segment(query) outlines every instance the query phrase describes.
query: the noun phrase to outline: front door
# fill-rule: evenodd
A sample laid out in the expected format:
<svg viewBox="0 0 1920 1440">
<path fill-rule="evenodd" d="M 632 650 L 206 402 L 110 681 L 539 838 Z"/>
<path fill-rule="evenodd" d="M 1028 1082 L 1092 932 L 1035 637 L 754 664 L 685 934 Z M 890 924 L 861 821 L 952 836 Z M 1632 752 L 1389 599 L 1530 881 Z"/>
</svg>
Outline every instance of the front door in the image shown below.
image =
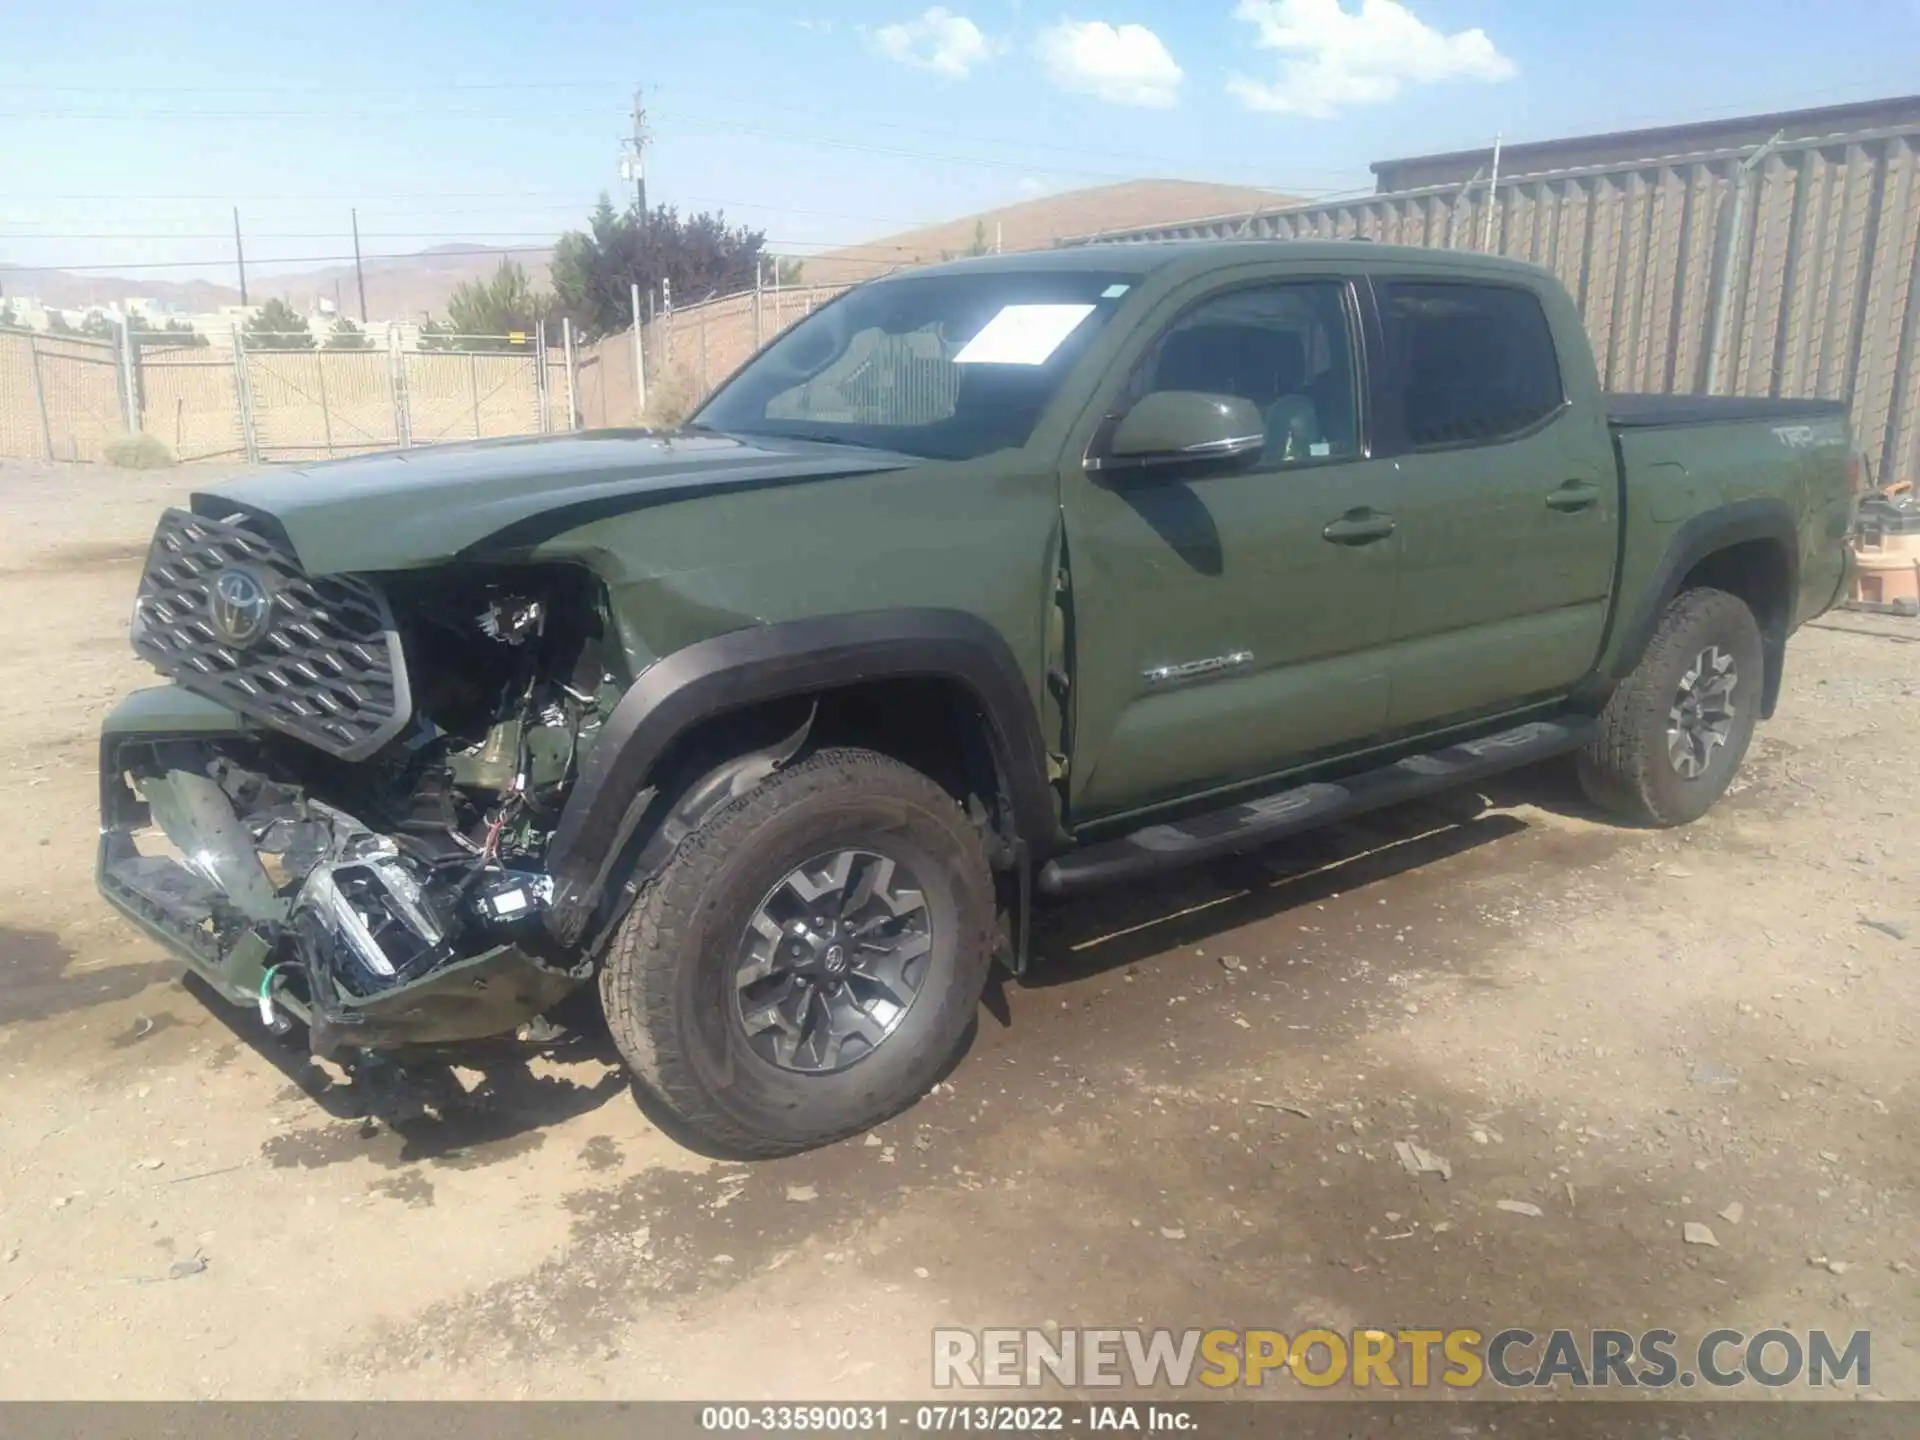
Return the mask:
<svg viewBox="0 0 1920 1440">
<path fill-rule="evenodd" d="M 1392 463 L 1369 459 L 1358 377 L 1363 353 L 1357 296 L 1346 278 L 1249 282 L 1175 301 L 1166 326 L 1118 376 L 1098 411 L 1113 421 L 1144 394 L 1168 390 L 1235 396 L 1252 402 L 1266 422 L 1267 445 L 1257 463 L 1230 473 L 1068 471 L 1063 488 L 1073 620 L 1073 740 L 1069 781 L 1076 819 L 1097 819 L 1276 772 L 1317 753 L 1358 744 L 1383 729 L 1389 700 L 1385 659 L 1399 546 L 1393 514 L 1398 480 Z"/>
</svg>

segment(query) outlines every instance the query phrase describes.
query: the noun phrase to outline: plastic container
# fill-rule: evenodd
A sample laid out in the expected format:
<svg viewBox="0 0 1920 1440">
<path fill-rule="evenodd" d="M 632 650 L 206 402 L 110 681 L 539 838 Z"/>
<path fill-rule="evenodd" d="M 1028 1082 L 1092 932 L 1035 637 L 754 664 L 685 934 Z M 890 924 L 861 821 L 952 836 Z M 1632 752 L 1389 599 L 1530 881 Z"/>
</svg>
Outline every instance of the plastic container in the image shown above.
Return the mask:
<svg viewBox="0 0 1920 1440">
<path fill-rule="evenodd" d="M 1908 611 L 1920 606 L 1920 507 L 1876 499 L 1863 503 L 1852 543 L 1857 556 L 1853 600 L 1865 606 L 1893 608 Z"/>
</svg>

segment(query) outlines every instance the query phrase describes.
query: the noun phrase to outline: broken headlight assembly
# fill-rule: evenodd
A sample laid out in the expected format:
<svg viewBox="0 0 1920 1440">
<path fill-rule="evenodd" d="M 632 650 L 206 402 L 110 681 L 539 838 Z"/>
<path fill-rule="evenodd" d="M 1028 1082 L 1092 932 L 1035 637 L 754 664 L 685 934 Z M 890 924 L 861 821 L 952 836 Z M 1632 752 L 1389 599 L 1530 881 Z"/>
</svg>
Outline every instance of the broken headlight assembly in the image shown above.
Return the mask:
<svg viewBox="0 0 1920 1440">
<path fill-rule="evenodd" d="M 509 1031 L 572 987 L 589 969 L 577 955 L 556 955 L 540 919 L 554 893 L 542 861 L 569 787 L 622 685 L 602 656 L 605 614 L 597 586 L 571 576 L 536 594 L 523 576 L 418 576 L 392 587 L 416 704 L 408 729 L 365 761 L 347 761 L 271 731 L 174 738 L 109 737 L 103 760 L 102 887 L 126 913 L 166 940 L 231 999 L 258 1004 L 272 1023 L 287 1012 L 308 1023 L 316 1049 L 472 1038 Z"/>
</svg>

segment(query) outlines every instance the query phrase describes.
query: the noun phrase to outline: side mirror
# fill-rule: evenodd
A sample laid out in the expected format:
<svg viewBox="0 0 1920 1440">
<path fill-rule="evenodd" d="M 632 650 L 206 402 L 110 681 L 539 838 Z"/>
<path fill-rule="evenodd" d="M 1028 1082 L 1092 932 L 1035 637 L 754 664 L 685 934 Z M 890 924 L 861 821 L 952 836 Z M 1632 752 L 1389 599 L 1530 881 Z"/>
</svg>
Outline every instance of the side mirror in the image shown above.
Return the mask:
<svg viewBox="0 0 1920 1440">
<path fill-rule="evenodd" d="M 1266 445 L 1265 423 L 1253 403 L 1240 397 L 1188 391 L 1163 391 L 1145 395 L 1119 421 L 1098 463 L 1101 469 L 1118 469 L 1247 463 L 1259 457 Z"/>
</svg>

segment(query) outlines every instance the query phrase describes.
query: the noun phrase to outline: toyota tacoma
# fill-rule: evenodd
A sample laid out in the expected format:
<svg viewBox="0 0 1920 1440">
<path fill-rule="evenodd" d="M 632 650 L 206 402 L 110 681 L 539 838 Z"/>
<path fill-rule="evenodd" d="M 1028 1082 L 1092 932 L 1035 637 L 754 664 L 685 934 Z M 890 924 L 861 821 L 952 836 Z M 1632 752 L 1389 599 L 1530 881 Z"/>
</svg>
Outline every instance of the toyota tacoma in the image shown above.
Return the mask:
<svg viewBox="0 0 1920 1440">
<path fill-rule="evenodd" d="M 994 960 L 1022 969 L 1034 904 L 1237 850 L 1554 755 L 1573 755 L 1592 799 L 1630 824 L 1686 824 L 1721 796 L 1780 692 L 1789 634 L 1842 594 L 1858 469 L 1837 402 L 1604 395 L 1574 301 L 1546 271 L 1482 256 L 1337 242 L 1106 245 L 963 261 L 861 285 L 772 341 L 676 430 L 597 432 L 375 455 L 211 486 L 161 518 L 137 593 L 130 643 L 168 682 L 126 698 L 103 723 L 98 883 L 106 899 L 218 990 L 328 1056 L 509 1034 L 591 985 L 634 1079 L 691 1133 L 727 1154 L 787 1153 L 852 1134 L 913 1102 L 962 1047 Z"/>
</svg>

